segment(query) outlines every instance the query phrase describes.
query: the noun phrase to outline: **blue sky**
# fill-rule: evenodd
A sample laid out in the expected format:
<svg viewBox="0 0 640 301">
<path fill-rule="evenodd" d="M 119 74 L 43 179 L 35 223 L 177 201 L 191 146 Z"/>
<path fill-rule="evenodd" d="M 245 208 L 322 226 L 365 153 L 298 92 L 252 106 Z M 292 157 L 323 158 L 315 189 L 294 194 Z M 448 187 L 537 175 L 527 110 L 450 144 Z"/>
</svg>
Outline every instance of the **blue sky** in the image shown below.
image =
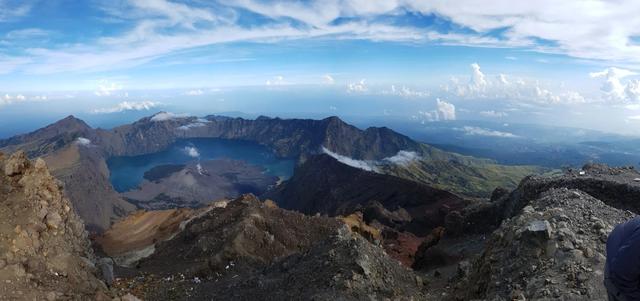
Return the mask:
<svg viewBox="0 0 640 301">
<path fill-rule="evenodd" d="M 234 111 L 272 115 L 307 115 L 391 116 L 414 121 L 417 125 L 457 119 L 523 122 L 582 127 L 635 135 L 640 119 L 640 83 L 636 71 L 640 62 L 640 6 L 634 1 L 492 1 L 480 4 L 472 0 L 446 1 L 392 0 L 261 1 L 255 0 L 218 1 L 138 0 L 87 1 L 59 0 L 0 0 L 0 127 L 11 127 L 21 115 L 44 121 L 75 113 L 97 121 L 125 114 L 149 114 L 161 110 L 203 114 Z"/>
</svg>

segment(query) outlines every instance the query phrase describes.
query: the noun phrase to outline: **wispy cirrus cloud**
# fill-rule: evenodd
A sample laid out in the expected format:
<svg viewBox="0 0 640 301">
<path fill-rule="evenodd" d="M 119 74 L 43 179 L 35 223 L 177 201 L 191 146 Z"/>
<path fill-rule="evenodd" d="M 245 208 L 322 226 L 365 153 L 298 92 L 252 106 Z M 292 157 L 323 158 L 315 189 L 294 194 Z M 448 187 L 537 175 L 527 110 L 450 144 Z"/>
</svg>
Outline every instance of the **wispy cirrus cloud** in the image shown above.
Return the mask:
<svg viewBox="0 0 640 301">
<path fill-rule="evenodd" d="M 192 96 L 200 96 L 204 94 L 204 91 L 200 89 L 192 89 L 194 90 L 190 90 L 186 92 L 185 91 L 185 95 Z"/>
<path fill-rule="evenodd" d="M 15 21 L 20 18 L 26 16 L 31 10 L 33 6 L 33 1 L 28 0 L 22 1 L 1 0 L 0 3 L 0 22 L 8 22 Z"/>
<path fill-rule="evenodd" d="M 442 2 L 410 0 L 403 1 L 315 0 L 302 2 L 278 1 L 267 2 L 250 0 L 201 2 L 181 2 L 165 0 L 128 0 L 111 2 L 99 2 L 94 8 L 111 18 L 130 24 L 125 30 L 76 43 L 63 43 L 21 50 L 21 55 L 5 56 L 5 70 L 20 69 L 27 73 L 46 74 L 64 72 L 99 71 L 134 67 L 176 52 L 216 44 L 243 41 L 285 41 L 295 39 L 346 39 L 476 46 L 481 47 L 517 47 L 542 52 L 558 53 L 582 59 L 607 60 L 624 64 L 640 64 L 640 45 L 635 37 L 640 36 L 640 20 L 632 12 L 640 9 L 638 1 L 587 1 L 573 0 L 560 3 L 549 0 L 513 3 L 505 0 L 494 1 L 480 5 L 476 1 L 464 0 L 453 6 Z M 27 16 L 32 5 L 0 0 L 0 21 Z M 450 25 L 448 31 L 432 26 L 423 27 L 418 23 L 397 22 L 408 14 L 433 16 Z M 247 12 L 263 17 L 260 22 L 248 24 L 244 22 Z"/>
</svg>

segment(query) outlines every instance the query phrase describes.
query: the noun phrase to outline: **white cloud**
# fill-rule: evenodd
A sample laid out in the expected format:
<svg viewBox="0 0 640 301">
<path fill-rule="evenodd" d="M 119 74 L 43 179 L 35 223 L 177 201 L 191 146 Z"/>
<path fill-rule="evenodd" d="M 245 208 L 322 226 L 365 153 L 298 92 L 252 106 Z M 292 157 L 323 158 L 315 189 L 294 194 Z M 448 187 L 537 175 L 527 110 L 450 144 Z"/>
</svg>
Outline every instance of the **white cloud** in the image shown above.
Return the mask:
<svg viewBox="0 0 640 301">
<path fill-rule="evenodd" d="M 468 84 L 461 84 L 457 78 L 453 78 L 450 84 L 444 86 L 443 91 L 452 95 L 451 97 L 467 99 L 488 99 L 505 101 L 526 102 L 544 104 L 568 104 L 585 103 L 586 99 L 579 93 L 575 91 L 564 89 L 554 89 L 545 86 L 536 80 L 527 80 L 520 78 L 511 78 L 505 74 L 499 74 L 494 77 L 485 76 L 478 63 L 470 64 L 471 70 L 470 80 Z"/>
<path fill-rule="evenodd" d="M 453 104 L 443 101 L 439 99 L 436 99 L 437 105 L 437 109 L 438 115 L 440 120 L 455 120 L 456 118 L 456 112 L 455 107 Z"/>
<path fill-rule="evenodd" d="M 505 74 L 499 74 L 498 77 L 498 82 L 503 85 L 508 85 L 509 83 Z"/>
<path fill-rule="evenodd" d="M 480 67 L 477 63 L 474 63 L 470 65 L 470 66 L 472 70 L 472 74 L 471 79 L 469 86 L 471 89 L 476 90 L 482 90 L 487 86 L 487 82 L 485 79 L 485 75 L 481 72 Z"/>
<path fill-rule="evenodd" d="M 124 101 L 119 103 L 113 107 L 95 109 L 91 112 L 98 114 L 105 114 L 122 112 L 127 111 L 136 111 L 149 110 L 156 107 L 160 105 L 160 103 L 151 101 L 132 102 Z"/>
<path fill-rule="evenodd" d="M 337 107 L 335 106 L 329 106 L 329 110 L 334 111 L 338 110 L 337 109 Z"/>
<path fill-rule="evenodd" d="M 485 117 L 500 118 L 508 116 L 508 113 L 499 111 L 489 110 L 487 111 L 482 111 L 479 113 L 480 115 Z"/>
<path fill-rule="evenodd" d="M 384 158 L 383 161 L 389 162 L 397 165 L 406 166 L 413 162 L 417 161 L 421 159 L 421 156 L 415 152 L 406 151 L 402 150 L 403 151 L 400 151 L 395 155 L 391 157 Z"/>
<path fill-rule="evenodd" d="M 196 167 L 197 171 L 200 175 L 205 175 L 207 172 L 202 166 L 200 163 L 197 163 Z"/>
<path fill-rule="evenodd" d="M 204 92 L 203 91 L 199 89 L 194 89 L 196 90 L 190 90 L 184 93 L 187 95 L 190 96 L 199 96 L 204 94 Z"/>
<path fill-rule="evenodd" d="M 4 96 L 0 97 L 0 105 L 7 105 L 15 103 L 27 101 L 25 96 L 21 94 L 13 95 L 7 93 Z"/>
<path fill-rule="evenodd" d="M 366 79 L 362 79 L 358 82 L 350 83 L 347 87 L 347 92 L 350 93 L 363 93 L 368 91 L 368 88 L 366 84 Z"/>
<path fill-rule="evenodd" d="M 78 145 L 87 146 L 91 145 L 91 140 L 88 139 L 83 137 L 78 137 L 76 141 L 76 142 Z"/>
<path fill-rule="evenodd" d="M 403 86 L 399 88 L 394 85 L 391 85 L 390 90 L 383 90 L 380 94 L 387 95 L 394 95 L 406 98 L 413 98 L 428 97 L 431 95 L 430 92 L 426 91 L 420 91 L 412 89 L 403 85 Z"/>
<path fill-rule="evenodd" d="M 186 154 L 191 157 L 195 158 L 199 158 L 200 156 L 199 150 L 195 147 L 190 146 L 186 146 L 183 150 L 185 154 Z"/>
<path fill-rule="evenodd" d="M 93 93 L 97 96 L 110 96 L 115 92 L 123 89 L 122 85 L 118 83 L 112 82 L 105 80 L 103 80 L 99 82 L 98 89 Z"/>
<path fill-rule="evenodd" d="M 323 146 L 321 149 L 322 153 L 327 154 L 342 163 L 346 165 L 368 171 L 379 173 L 382 167 L 391 164 L 403 166 L 406 166 L 423 158 L 416 152 L 401 150 L 394 156 L 384 158 L 378 161 L 374 160 L 359 160 L 344 156 L 331 151 Z"/>
<path fill-rule="evenodd" d="M 640 80 L 630 80 L 626 85 L 625 89 L 625 93 L 629 101 L 635 102 L 639 102 L 640 100 Z"/>
<path fill-rule="evenodd" d="M 26 28 L 24 29 L 14 30 L 9 32 L 5 35 L 7 39 L 12 40 L 30 39 L 35 38 L 39 38 L 46 37 L 52 34 L 50 31 L 37 28 Z"/>
<path fill-rule="evenodd" d="M 33 4 L 31 1 L 0 1 L 0 22 L 9 22 L 21 17 L 25 16 L 31 11 Z"/>
<path fill-rule="evenodd" d="M 629 116 L 625 119 L 628 121 L 640 121 L 640 115 L 636 115 L 632 116 Z"/>
<path fill-rule="evenodd" d="M 417 115 L 412 115 L 411 118 L 415 120 L 417 120 L 424 124 L 426 122 L 431 122 L 438 121 L 439 117 L 437 111 L 420 111 L 422 110 L 418 111 Z"/>
<path fill-rule="evenodd" d="M 640 101 L 640 82 L 637 80 L 633 80 L 623 83 L 622 79 L 629 76 L 637 75 L 637 73 L 629 70 L 613 67 L 611 67 L 599 72 L 593 72 L 588 75 L 593 78 L 604 78 L 605 80 L 600 89 L 603 93 L 605 99 L 616 102 L 635 101 Z"/>
<path fill-rule="evenodd" d="M 456 120 L 456 110 L 455 105 L 451 104 L 438 98 L 436 100 L 436 108 L 433 110 L 429 110 L 425 111 L 419 110 L 416 115 L 409 116 L 412 119 L 418 121 L 424 124 L 427 122 L 445 121 L 452 120 Z"/>
<path fill-rule="evenodd" d="M 368 171 L 377 172 L 378 170 L 374 163 L 368 161 L 360 160 L 353 159 L 349 157 L 341 155 L 331 151 L 323 146 L 321 149 L 323 153 L 327 154 L 340 162 L 349 166 L 357 168 Z"/>
<path fill-rule="evenodd" d="M 517 138 L 518 136 L 511 133 L 481 128 L 479 127 L 469 126 L 465 126 L 462 128 L 456 128 L 456 130 L 461 131 L 463 131 L 466 135 L 489 136 L 494 137 L 513 138 Z"/>
<path fill-rule="evenodd" d="M 331 85 L 335 83 L 335 79 L 330 75 L 329 74 L 325 74 L 322 78 L 324 84 Z"/>
<path fill-rule="evenodd" d="M 45 101 L 49 98 L 48 97 L 47 95 L 34 95 L 36 96 L 32 96 L 30 99 L 34 101 Z"/>
<path fill-rule="evenodd" d="M 266 81 L 265 84 L 268 86 L 278 86 L 286 85 L 290 84 L 286 81 L 285 80 L 283 76 L 279 75 L 274 77 L 273 78 Z"/>
<path fill-rule="evenodd" d="M 183 131 L 189 130 L 193 128 L 203 127 L 207 125 L 210 121 L 205 119 L 197 119 L 196 122 L 189 123 L 189 124 L 178 127 L 179 130 L 185 130 Z"/>
<path fill-rule="evenodd" d="M 161 112 L 156 114 L 150 119 L 150 120 L 154 122 L 158 122 L 170 120 L 184 118 L 189 116 L 186 114 L 177 114 L 169 112 Z"/>
</svg>

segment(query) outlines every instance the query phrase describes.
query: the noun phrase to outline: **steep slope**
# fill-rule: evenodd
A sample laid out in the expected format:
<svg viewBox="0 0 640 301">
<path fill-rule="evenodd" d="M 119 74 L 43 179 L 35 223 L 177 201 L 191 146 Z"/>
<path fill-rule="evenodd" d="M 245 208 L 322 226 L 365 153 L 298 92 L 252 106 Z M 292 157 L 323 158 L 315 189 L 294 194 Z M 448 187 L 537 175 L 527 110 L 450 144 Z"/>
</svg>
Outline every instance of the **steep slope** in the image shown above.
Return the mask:
<svg viewBox="0 0 640 301">
<path fill-rule="evenodd" d="M 19 149 L 25 152 L 32 158 L 51 153 L 64 147 L 70 144 L 79 137 L 90 138 L 92 135 L 92 129 L 83 121 L 72 116 L 69 116 L 61 120 L 36 131 L 26 134 L 17 136 L 4 140 L 0 140 L 0 149 L 6 152 L 10 153 Z"/>
<path fill-rule="evenodd" d="M 558 189 L 554 188 L 542 193 L 539 198 L 532 201 L 512 219 L 505 221 L 492 235 L 483 254 L 472 266 L 467 277 L 457 285 L 457 298 L 463 300 L 475 299 L 492 300 L 538 300 L 542 299 L 573 300 L 607 300 L 607 295 L 603 284 L 605 257 L 605 244 L 608 234 L 616 224 L 623 222 L 633 217 L 632 213 L 613 208 L 579 190 Z"/>
<path fill-rule="evenodd" d="M 199 216 L 205 213 L 216 206 L 225 206 L 227 202 L 218 202 L 211 206 L 199 209 L 194 209 L 186 208 L 162 210 L 146 211 L 142 210 L 135 212 L 113 224 L 109 229 L 99 236 L 95 238 L 95 242 L 102 252 L 108 256 L 113 258 L 117 264 L 124 266 L 128 266 L 147 256 L 151 255 L 155 250 L 155 244 L 159 243 L 172 238 L 177 234 L 183 230 L 186 223 Z"/>
<path fill-rule="evenodd" d="M 277 202 L 282 208 L 294 210 L 309 214 L 347 215 L 356 211 L 364 211 L 366 220 L 370 221 L 375 218 L 384 223 L 385 219 L 380 217 L 376 204 L 380 204 L 385 209 L 391 212 L 400 210 L 408 213 L 408 217 L 403 220 L 389 221 L 385 224 L 403 230 L 407 230 L 425 236 L 432 228 L 443 224 L 446 213 L 452 210 L 459 210 L 467 204 L 465 200 L 451 193 L 416 182 L 392 176 L 367 171 L 345 165 L 327 155 L 318 155 L 309 158 L 306 162 L 297 168 L 292 178 L 264 196 Z"/>
<path fill-rule="evenodd" d="M 0 152 L 0 166 L 3 170 L 0 174 L 0 295 L 2 300 L 65 300 L 69 299 L 84 300 L 109 299 L 107 287 L 97 278 L 93 255 L 82 221 L 73 211 L 69 200 L 64 197 L 59 182 L 50 175 L 44 160 L 40 159 L 30 163 L 24 153 L 19 152 L 6 159 Z"/>
<path fill-rule="evenodd" d="M 402 164 L 386 164 L 381 167 L 381 172 L 422 183 L 426 183 L 432 186 L 470 197 L 487 198 L 496 187 L 503 187 L 507 189 L 514 189 L 524 177 L 534 174 L 540 174 L 548 171 L 548 169 L 534 166 L 511 166 L 501 165 L 488 161 L 476 159 L 467 159 L 462 156 L 454 156 L 454 158 L 436 160 L 423 158 Z"/>
<path fill-rule="evenodd" d="M 94 145 L 85 145 L 77 143 L 72 143 L 64 148 L 48 154 L 43 158 L 51 168 L 52 174 L 65 184 L 65 194 L 72 202 L 76 212 L 84 219 L 87 229 L 93 232 L 100 232 L 108 227 L 114 221 L 125 216 L 137 208 L 136 207 L 122 199 L 120 195 L 114 190 L 109 180 L 109 170 L 99 148 Z"/>
</svg>

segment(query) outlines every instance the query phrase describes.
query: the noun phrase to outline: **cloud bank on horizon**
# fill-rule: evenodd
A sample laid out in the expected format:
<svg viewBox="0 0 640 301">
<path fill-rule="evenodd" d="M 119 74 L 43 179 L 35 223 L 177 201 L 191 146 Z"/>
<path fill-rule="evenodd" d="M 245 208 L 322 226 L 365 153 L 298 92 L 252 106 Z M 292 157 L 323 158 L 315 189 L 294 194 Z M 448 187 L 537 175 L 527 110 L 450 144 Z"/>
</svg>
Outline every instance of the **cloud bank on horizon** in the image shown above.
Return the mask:
<svg viewBox="0 0 640 301">
<path fill-rule="evenodd" d="M 322 103 L 320 110 L 307 103 L 282 106 L 298 112 L 319 110 L 347 114 L 351 106 L 345 101 L 365 99 L 386 99 L 388 103 L 370 107 L 381 115 L 401 115 L 422 122 L 474 119 L 550 122 L 560 114 L 571 115 L 565 123 L 578 126 L 601 127 L 597 119 L 604 107 L 617 117 L 607 129 L 618 130 L 639 123 L 640 105 L 640 50 L 640 4 L 636 1 L 516 1 L 496 0 L 478 5 L 478 1 L 460 0 L 454 5 L 446 1 L 396 0 L 318 0 L 296 1 L 274 0 L 199 1 L 171 0 L 74 1 L 0 0 L 0 115 L 4 106 L 61 99 L 82 99 L 87 102 L 100 102 L 84 110 L 93 113 L 118 113 L 149 110 L 158 106 L 200 101 L 228 110 L 241 110 L 258 106 L 233 106 L 252 97 L 291 92 L 292 98 L 309 97 L 320 89 L 339 95 L 341 103 Z M 250 86 L 259 88 L 251 95 L 229 95 L 229 91 Z M 147 91 L 171 90 L 160 95 Z"/>
</svg>

